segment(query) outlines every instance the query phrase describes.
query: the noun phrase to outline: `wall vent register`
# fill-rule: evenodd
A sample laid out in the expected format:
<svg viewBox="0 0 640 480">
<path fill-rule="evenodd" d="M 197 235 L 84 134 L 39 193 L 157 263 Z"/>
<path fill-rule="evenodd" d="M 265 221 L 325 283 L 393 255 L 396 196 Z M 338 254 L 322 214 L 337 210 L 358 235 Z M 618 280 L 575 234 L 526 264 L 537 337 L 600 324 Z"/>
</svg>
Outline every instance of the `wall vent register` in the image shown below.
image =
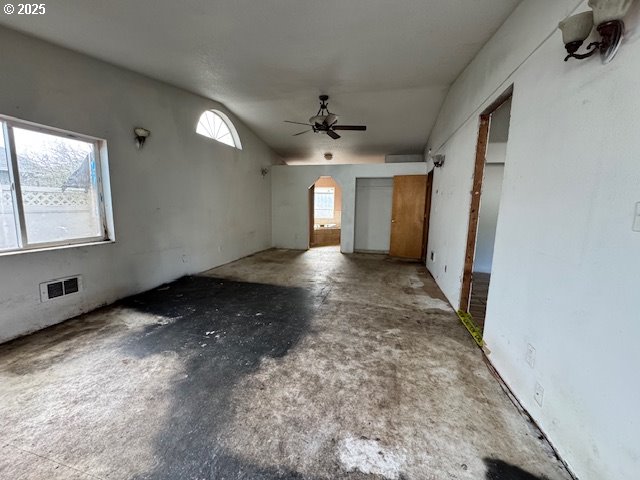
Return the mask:
<svg viewBox="0 0 640 480">
<path fill-rule="evenodd" d="M 82 277 L 78 275 L 79 276 L 68 277 L 54 280 L 40 284 L 40 291 L 41 301 L 43 302 L 55 299 L 61 297 L 77 293 L 82 291 Z"/>
</svg>

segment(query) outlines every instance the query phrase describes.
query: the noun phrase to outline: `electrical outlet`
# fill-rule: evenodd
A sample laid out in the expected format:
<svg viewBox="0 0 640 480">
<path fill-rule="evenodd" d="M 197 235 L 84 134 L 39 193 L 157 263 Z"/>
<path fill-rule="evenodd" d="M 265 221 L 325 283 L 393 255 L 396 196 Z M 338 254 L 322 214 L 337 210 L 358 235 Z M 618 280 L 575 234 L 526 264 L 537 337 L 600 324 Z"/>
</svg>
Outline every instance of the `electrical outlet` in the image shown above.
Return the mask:
<svg viewBox="0 0 640 480">
<path fill-rule="evenodd" d="M 640 232 L 640 203 L 639 201 L 636 205 L 634 218 L 633 229 L 634 232 Z"/>
<path fill-rule="evenodd" d="M 535 360 L 536 352 L 535 348 L 530 344 L 528 344 L 527 349 L 526 357 L 526 361 L 532 369 L 535 365 Z"/>
<path fill-rule="evenodd" d="M 544 390 L 544 389 L 540 383 L 536 381 L 534 396 L 534 398 L 536 402 L 541 408 L 543 404 Z"/>
</svg>

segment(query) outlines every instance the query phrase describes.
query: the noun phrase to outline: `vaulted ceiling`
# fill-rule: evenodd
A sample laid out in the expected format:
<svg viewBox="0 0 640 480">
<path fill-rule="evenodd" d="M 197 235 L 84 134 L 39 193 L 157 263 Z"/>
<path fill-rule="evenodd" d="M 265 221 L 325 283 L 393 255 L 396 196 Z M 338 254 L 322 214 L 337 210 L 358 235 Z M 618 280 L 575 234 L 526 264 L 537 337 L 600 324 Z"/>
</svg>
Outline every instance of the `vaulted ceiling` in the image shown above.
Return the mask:
<svg viewBox="0 0 640 480">
<path fill-rule="evenodd" d="M 167 82 L 221 102 L 290 163 L 322 163 L 324 151 L 333 151 L 336 164 L 383 161 L 385 154 L 421 152 L 449 86 L 521 0 L 107 0 L 58 0 L 47 3 L 45 16 L 0 15 L 0 23 L 13 28 Z M 294 137 L 302 129 L 283 120 L 305 121 L 317 111 L 320 93 L 330 94 L 330 110 L 339 114 L 342 124 L 368 124 L 368 132 L 343 132 L 342 138 L 334 141 L 322 134 L 309 133 Z"/>
</svg>

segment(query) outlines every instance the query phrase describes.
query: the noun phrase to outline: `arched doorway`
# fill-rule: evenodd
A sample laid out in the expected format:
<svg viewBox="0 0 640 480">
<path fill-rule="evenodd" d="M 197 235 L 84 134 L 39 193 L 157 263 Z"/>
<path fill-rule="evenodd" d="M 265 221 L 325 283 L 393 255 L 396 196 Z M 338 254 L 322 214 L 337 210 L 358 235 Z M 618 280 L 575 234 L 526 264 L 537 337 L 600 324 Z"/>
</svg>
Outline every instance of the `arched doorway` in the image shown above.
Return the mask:
<svg viewBox="0 0 640 480">
<path fill-rule="evenodd" d="M 309 189 L 309 248 L 317 247 L 336 246 L 340 246 L 341 234 L 342 196 L 342 191 L 338 183 L 331 176 L 321 176 Z"/>
</svg>

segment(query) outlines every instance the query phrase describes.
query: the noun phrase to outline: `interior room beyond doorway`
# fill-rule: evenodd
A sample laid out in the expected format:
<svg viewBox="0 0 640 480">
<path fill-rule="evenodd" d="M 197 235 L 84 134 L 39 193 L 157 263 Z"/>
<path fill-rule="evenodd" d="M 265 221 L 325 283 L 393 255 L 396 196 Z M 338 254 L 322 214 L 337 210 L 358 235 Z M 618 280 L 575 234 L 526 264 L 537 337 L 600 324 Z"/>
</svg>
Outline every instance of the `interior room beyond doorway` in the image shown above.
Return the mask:
<svg viewBox="0 0 640 480">
<path fill-rule="evenodd" d="M 336 181 L 330 176 L 323 176 L 318 179 L 311 188 L 310 202 L 312 206 L 310 213 L 312 220 L 310 223 L 313 227 L 310 233 L 310 247 L 333 246 L 340 245 L 341 236 L 342 192 L 340 187 Z"/>
</svg>

